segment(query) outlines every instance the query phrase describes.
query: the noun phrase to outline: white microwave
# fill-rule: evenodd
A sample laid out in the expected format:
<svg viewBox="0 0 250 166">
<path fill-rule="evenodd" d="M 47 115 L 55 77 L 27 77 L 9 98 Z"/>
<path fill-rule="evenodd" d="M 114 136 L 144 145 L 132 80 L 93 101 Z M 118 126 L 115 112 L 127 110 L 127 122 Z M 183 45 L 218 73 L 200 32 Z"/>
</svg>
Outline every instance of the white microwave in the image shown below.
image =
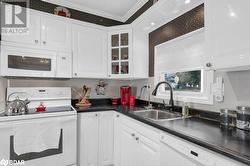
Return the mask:
<svg viewBox="0 0 250 166">
<path fill-rule="evenodd" d="M 57 71 L 56 65 L 57 57 L 56 52 L 44 50 L 38 50 L 26 48 L 17 47 L 9 46 L 2 46 L 1 49 L 1 76 L 25 77 L 56 77 L 56 69 Z"/>
</svg>

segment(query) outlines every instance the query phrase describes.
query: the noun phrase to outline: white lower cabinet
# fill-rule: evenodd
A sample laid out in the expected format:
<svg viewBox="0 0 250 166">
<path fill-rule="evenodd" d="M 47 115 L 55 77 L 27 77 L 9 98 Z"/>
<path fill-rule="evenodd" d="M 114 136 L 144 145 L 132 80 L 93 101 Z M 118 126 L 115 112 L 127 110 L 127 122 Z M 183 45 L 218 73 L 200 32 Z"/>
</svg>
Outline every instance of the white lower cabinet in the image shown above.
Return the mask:
<svg viewBox="0 0 250 166">
<path fill-rule="evenodd" d="M 79 129 L 78 142 L 79 147 L 78 150 L 78 158 L 79 166 L 98 166 L 98 139 L 99 135 L 98 130 L 99 123 L 98 122 L 98 113 L 81 113 L 83 114 L 78 114 L 78 131 Z"/>
<path fill-rule="evenodd" d="M 183 140 L 182 139 L 172 135 L 166 133 L 162 133 L 160 137 L 161 142 L 160 155 L 161 153 L 160 162 L 160 166 L 175 166 L 179 165 L 192 166 L 228 166 L 226 165 L 235 166 L 245 166 L 247 165 L 238 162 L 229 158 L 216 153 L 187 141 Z"/>
<path fill-rule="evenodd" d="M 125 125 L 122 125 L 121 138 L 121 166 L 159 166 L 159 155 L 160 145 L 159 145 L 148 138 L 147 138 L 142 135 L 137 133 L 137 131 L 130 128 Z"/>
<path fill-rule="evenodd" d="M 114 143 L 114 119 L 113 117 L 114 113 L 110 111 L 111 112 L 103 112 L 98 115 L 100 115 L 99 118 L 99 166 L 109 166 L 113 165 L 113 155 L 114 149 L 113 151 Z"/>
<path fill-rule="evenodd" d="M 136 131 L 124 125 L 122 125 L 121 132 L 121 162 L 120 166 L 135 166 L 137 165 L 136 163 L 137 157 L 138 143 L 136 139 L 135 141 L 135 135 Z"/>
<path fill-rule="evenodd" d="M 81 166 L 108 166 L 113 165 L 113 112 L 95 112 L 93 113 L 84 113 L 78 114 L 78 146 L 79 144 L 78 151 L 78 165 Z"/>
<path fill-rule="evenodd" d="M 116 112 L 110 111 L 108 112 L 78 113 L 78 128 L 79 132 L 78 141 L 79 148 L 78 153 L 78 158 L 79 166 L 185 166 L 222 166 L 226 165 L 235 166 L 246 166 L 241 163 L 219 154 L 180 138 L 162 131 L 138 121 Z"/>
<path fill-rule="evenodd" d="M 130 119 L 118 114 L 117 114 L 115 118 L 115 131 L 115 141 L 114 154 L 115 152 L 114 162 L 115 166 L 159 166 L 159 158 L 160 146 L 157 142 L 152 140 L 150 136 L 146 134 L 148 134 L 148 132 L 144 132 L 145 127 L 139 126 L 133 121 L 130 122 Z M 146 136 L 140 133 L 143 131 L 146 135 Z"/>
</svg>

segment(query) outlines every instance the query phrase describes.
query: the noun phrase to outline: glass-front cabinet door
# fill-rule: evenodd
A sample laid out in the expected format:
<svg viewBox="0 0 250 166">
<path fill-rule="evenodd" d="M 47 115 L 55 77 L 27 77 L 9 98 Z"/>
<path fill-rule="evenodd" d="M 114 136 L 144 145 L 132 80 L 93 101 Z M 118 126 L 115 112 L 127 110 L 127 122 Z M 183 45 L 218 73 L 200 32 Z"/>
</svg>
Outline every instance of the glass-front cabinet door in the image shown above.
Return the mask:
<svg viewBox="0 0 250 166">
<path fill-rule="evenodd" d="M 126 77 L 131 76 L 131 52 L 131 44 L 132 46 L 131 39 L 131 35 L 132 31 L 131 30 L 128 30 L 124 31 L 117 31 L 109 33 L 109 42 L 110 40 L 109 47 L 109 65 L 110 70 L 109 77 Z"/>
</svg>

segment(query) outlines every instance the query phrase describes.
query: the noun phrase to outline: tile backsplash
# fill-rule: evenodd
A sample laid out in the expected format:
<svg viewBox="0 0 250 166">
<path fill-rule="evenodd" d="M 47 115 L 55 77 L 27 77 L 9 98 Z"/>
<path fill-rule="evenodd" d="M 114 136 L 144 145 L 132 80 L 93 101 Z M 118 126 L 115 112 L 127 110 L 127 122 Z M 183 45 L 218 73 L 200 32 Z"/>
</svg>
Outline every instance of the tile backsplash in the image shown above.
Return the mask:
<svg viewBox="0 0 250 166">
<path fill-rule="evenodd" d="M 236 109 L 236 106 L 241 105 L 243 105 L 250 106 L 250 85 L 249 87 L 250 81 L 250 76 L 249 78 L 250 71 L 230 72 L 226 72 L 216 71 L 215 73 L 215 77 L 220 76 L 224 78 L 225 88 L 224 101 L 220 103 L 214 101 L 214 105 L 210 105 L 202 104 L 192 103 L 191 107 L 193 108 L 210 111 L 219 112 L 221 108 L 225 108 Z M 145 85 L 150 85 L 151 87 L 151 93 L 155 86 L 154 83 L 154 77 L 150 77 L 149 79 L 131 81 L 130 84 L 133 87 L 137 87 L 137 95 L 135 96 L 139 96 L 141 87 Z M 147 93 L 145 90 L 142 96 L 141 100 L 147 100 L 148 98 Z M 155 99 L 151 94 L 151 100 L 153 101 L 162 103 L 163 99 Z M 175 103 L 180 106 L 183 104 L 180 102 Z M 167 104 L 167 100 L 166 98 L 166 102 Z"/>
<path fill-rule="evenodd" d="M 100 79 L 70 79 L 66 80 L 54 79 L 9 79 L 9 86 L 12 87 L 71 87 L 72 89 L 72 99 L 77 99 L 79 96 L 77 92 L 75 91 L 81 92 L 81 87 L 84 85 L 91 88 L 91 94 L 90 98 L 109 98 L 113 97 L 118 96 L 120 95 L 119 90 L 120 86 L 129 85 L 129 81 L 123 80 L 104 80 L 107 85 L 105 91 L 105 95 L 97 95 L 96 90 L 95 91 L 96 86 L 99 82 Z M 4 79 L 3 82 L 7 82 L 5 78 L 1 78 Z M 2 85 L 1 87 L 4 91 L 3 86 Z M 7 87 L 6 84 L 5 87 Z"/>
</svg>

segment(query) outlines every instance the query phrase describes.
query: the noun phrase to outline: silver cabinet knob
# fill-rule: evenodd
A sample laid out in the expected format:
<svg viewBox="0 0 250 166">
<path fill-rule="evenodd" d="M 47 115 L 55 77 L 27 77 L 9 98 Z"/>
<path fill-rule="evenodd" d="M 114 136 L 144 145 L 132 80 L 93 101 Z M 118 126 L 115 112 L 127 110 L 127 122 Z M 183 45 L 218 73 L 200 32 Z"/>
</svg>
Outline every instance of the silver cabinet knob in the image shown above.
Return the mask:
<svg viewBox="0 0 250 166">
<path fill-rule="evenodd" d="M 212 67 L 212 63 L 208 62 L 207 64 L 206 62 L 206 67 Z"/>
<path fill-rule="evenodd" d="M 139 139 L 139 137 L 136 137 L 135 140 L 138 141 Z"/>
<path fill-rule="evenodd" d="M 62 60 L 66 60 L 66 57 L 62 57 Z"/>
<path fill-rule="evenodd" d="M 38 40 L 35 40 L 36 45 L 38 42 Z"/>
<path fill-rule="evenodd" d="M 119 117 L 119 115 L 116 115 L 116 117 Z"/>
<path fill-rule="evenodd" d="M 133 133 L 130 135 L 133 137 L 136 135 Z"/>
<path fill-rule="evenodd" d="M 75 76 L 77 76 L 77 73 L 74 73 Z"/>
<path fill-rule="evenodd" d="M 43 41 L 43 44 L 46 44 L 46 41 Z"/>
<path fill-rule="evenodd" d="M 98 115 L 99 114 L 95 114 L 96 118 Z"/>
</svg>

